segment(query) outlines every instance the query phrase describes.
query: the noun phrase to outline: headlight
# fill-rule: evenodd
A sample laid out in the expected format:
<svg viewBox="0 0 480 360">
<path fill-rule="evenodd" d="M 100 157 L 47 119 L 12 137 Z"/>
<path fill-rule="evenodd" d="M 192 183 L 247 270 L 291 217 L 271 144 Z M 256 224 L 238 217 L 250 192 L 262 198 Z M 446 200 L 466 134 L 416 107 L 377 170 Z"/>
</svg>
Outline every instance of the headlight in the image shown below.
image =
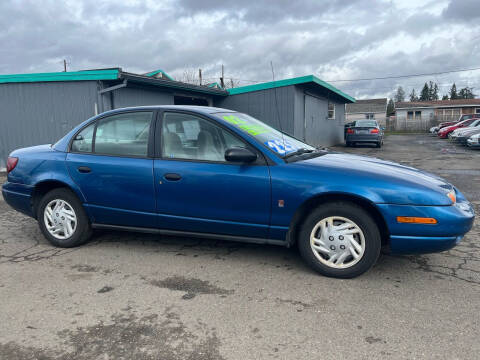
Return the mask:
<svg viewBox="0 0 480 360">
<path fill-rule="evenodd" d="M 456 194 L 454 189 L 453 189 L 447 193 L 447 195 L 452 202 L 452 204 L 455 204 L 456 202 Z"/>
</svg>

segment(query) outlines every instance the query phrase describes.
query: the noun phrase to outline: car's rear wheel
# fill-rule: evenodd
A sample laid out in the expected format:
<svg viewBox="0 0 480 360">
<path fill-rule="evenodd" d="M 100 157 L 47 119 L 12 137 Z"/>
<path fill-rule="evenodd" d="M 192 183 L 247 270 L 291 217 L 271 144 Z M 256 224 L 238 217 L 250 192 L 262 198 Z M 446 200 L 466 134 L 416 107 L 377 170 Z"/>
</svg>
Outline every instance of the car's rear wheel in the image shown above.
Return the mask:
<svg viewBox="0 0 480 360">
<path fill-rule="evenodd" d="M 49 242 L 56 246 L 69 248 L 81 245 L 88 241 L 92 232 L 88 219 L 82 205 L 76 196 L 68 189 L 60 188 L 62 189 L 55 189 L 47 193 L 40 201 L 37 211 L 37 219 L 42 232 Z"/>
<path fill-rule="evenodd" d="M 383 143 L 384 142 L 381 141 L 377 142 L 376 146 L 377 148 L 381 148 L 383 144 Z"/>
<path fill-rule="evenodd" d="M 368 212 L 356 204 L 345 202 L 334 202 L 321 205 L 308 216 L 301 227 L 298 240 L 298 245 L 302 256 L 309 266 L 321 274 L 327 276 L 341 278 L 352 278 L 360 275 L 372 267 L 378 259 L 381 247 L 381 236 L 377 225 Z"/>
</svg>

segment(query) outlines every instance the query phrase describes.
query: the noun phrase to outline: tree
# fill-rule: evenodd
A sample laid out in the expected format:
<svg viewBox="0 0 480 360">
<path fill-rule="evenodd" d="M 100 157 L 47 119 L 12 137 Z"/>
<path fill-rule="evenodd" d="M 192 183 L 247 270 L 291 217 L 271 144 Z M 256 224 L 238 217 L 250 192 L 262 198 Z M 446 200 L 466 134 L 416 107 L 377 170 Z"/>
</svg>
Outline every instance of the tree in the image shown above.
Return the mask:
<svg viewBox="0 0 480 360">
<path fill-rule="evenodd" d="M 450 90 L 450 100 L 454 100 L 459 98 L 458 97 L 456 86 L 454 82 Z"/>
<path fill-rule="evenodd" d="M 397 102 L 401 102 L 405 101 L 405 93 L 402 87 L 400 85 L 397 89 L 396 94 L 394 96 L 394 101 Z"/>
<path fill-rule="evenodd" d="M 458 97 L 462 99 L 474 99 L 475 97 L 475 95 L 473 93 L 473 88 L 467 87 L 465 87 L 460 90 L 458 94 Z"/>
<path fill-rule="evenodd" d="M 430 93 L 429 86 L 425 83 L 420 94 L 419 100 L 422 101 L 426 101 L 430 100 Z"/>
<path fill-rule="evenodd" d="M 387 106 L 387 116 L 393 115 L 395 111 L 395 106 L 393 100 L 394 99 L 389 99 Z"/>
<path fill-rule="evenodd" d="M 438 86 L 435 82 L 434 85 L 431 80 L 429 84 L 430 100 L 437 100 L 439 99 L 438 90 Z"/>
<path fill-rule="evenodd" d="M 449 98 L 447 94 L 444 94 L 442 98 L 442 100 L 449 100 Z"/>
<path fill-rule="evenodd" d="M 410 97 L 410 101 L 413 102 L 417 101 L 419 100 L 417 95 L 416 94 L 415 89 L 412 89 L 412 91 L 409 96 Z"/>
</svg>

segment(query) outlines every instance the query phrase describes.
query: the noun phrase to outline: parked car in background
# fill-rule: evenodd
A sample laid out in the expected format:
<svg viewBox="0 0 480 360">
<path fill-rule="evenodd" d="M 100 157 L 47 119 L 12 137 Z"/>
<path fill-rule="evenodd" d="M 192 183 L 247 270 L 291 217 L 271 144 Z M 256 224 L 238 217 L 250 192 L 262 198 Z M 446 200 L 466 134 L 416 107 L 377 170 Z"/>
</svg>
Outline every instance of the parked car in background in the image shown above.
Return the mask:
<svg viewBox="0 0 480 360">
<path fill-rule="evenodd" d="M 449 138 L 453 141 L 455 141 L 465 145 L 467 140 L 470 136 L 475 134 L 476 132 L 480 131 L 480 119 L 476 119 L 476 120 L 472 122 L 469 126 L 463 128 L 459 128 L 455 130 L 449 134 Z"/>
<path fill-rule="evenodd" d="M 379 126 L 376 120 L 356 120 L 351 126 L 346 129 L 346 135 L 345 139 L 346 143 L 346 146 L 351 146 L 362 143 L 363 144 L 370 143 L 375 145 L 380 148 L 383 144 L 383 137 L 384 135 L 383 128 Z"/>
<path fill-rule="evenodd" d="M 462 121 L 467 120 L 473 118 L 479 118 L 480 114 L 463 114 L 465 115 L 460 115 L 459 119 L 454 121 L 444 122 L 442 122 L 438 125 L 431 128 L 430 129 L 430 133 L 434 133 L 434 134 L 438 133 L 439 130 L 445 127 L 454 125 Z"/>
<path fill-rule="evenodd" d="M 480 132 L 470 136 L 471 137 L 467 139 L 467 146 L 469 147 L 476 148 L 480 148 Z"/>
<path fill-rule="evenodd" d="M 468 126 L 476 120 L 471 118 L 470 119 L 464 120 L 453 125 L 449 126 L 443 128 L 438 131 L 438 136 L 441 138 L 447 138 L 450 133 L 459 128 L 463 128 Z"/>
<path fill-rule="evenodd" d="M 89 119 L 75 128 L 53 145 L 43 145 L 13 151 L 8 158 L 8 178 L 2 189 L 3 197 L 10 206 L 36 219 L 43 234 L 53 245 L 61 247 L 78 246 L 88 241 L 94 228 L 149 232 L 161 234 L 291 246 L 297 245 L 305 262 L 320 274 L 347 279 L 362 274 L 374 265 L 379 255 L 382 245 L 393 253 L 419 253 L 443 251 L 455 246 L 472 227 L 474 219 L 473 207 L 458 189 L 443 179 L 423 171 L 380 159 L 316 149 L 275 129 L 248 115 L 220 108 L 192 106 L 151 106 L 112 110 Z M 360 121 L 359 128 L 369 136 L 378 125 Z"/>
</svg>

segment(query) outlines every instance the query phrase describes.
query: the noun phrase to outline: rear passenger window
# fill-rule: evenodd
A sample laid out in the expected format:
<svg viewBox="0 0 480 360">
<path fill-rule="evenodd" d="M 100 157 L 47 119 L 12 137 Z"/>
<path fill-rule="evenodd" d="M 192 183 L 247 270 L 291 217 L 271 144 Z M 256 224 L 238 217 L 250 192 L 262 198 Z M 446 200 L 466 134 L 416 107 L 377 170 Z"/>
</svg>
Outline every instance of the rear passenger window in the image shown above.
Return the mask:
<svg viewBox="0 0 480 360">
<path fill-rule="evenodd" d="M 152 117 L 152 112 L 132 112 L 116 115 L 102 119 L 98 122 L 95 138 L 95 146 L 94 151 L 98 154 L 114 155 L 119 156 L 146 156 L 148 149 L 148 143 L 150 128 Z"/>
<path fill-rule="evenodd" d="M 92 150 L 93 139 L 93 135 L 95 127 L 95 122 L 85 128 L 79 133 L 76 136 L 72 142 L 71 149 L 72 152 L 91 152 Z"/>
</svg>

